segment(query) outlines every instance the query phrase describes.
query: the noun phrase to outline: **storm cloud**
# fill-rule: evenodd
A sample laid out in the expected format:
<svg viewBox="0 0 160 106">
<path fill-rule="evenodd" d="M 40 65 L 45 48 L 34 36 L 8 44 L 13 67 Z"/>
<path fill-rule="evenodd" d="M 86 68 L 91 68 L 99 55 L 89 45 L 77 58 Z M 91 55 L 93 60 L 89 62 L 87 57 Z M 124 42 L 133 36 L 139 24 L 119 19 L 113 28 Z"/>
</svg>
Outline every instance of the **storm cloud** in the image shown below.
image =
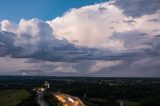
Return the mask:
<svg viewBox="0 0 160 106">
<path fill-rule="evenodd" d="M 27 19 L 21 19 L 19 23 L 12 22 L 8 20 L 2 20 L 0 23 L 0 74 L 43 75 L 63 75 L 86 76 L 128 76 L 135 77 L 133 76 L 146 77 L 160 77 L 160 36 L 160 4 L 159 0 L 136 0 L 132 1 L 126 0 L 115 0 L 113 1 L 105 2 L 86 6 L 79 8 L 73 8 L 68 11 L 62 16 L 52 20 L 44 21 L 36 18 L 25 20 Z"/>
</svg>

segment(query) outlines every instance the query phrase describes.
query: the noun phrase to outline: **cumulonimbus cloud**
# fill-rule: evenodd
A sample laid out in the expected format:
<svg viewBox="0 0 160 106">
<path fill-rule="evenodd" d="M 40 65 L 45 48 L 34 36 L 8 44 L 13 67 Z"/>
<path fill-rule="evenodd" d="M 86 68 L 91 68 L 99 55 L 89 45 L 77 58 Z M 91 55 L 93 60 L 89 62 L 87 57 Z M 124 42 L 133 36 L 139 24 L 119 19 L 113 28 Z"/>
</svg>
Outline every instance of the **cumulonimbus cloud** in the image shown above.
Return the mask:
<svg viewBox="0 0 160 106">
<path fill-rule="evenodd" d="M 54 68 L 49 68 L 48 73 L 52 73 L 58 70 L 62 72 L 66 69 L 76 73 L 83 72 L 81 73 L 87 74 L 94 71 L 94 74 L 103 73 L 108 73 L 111 75 L 117 75 L 116 72 L 120 75 L 119 71 L 104 71 L 113 69 L 116 70 L 125 70 L 124 75 L 133 74 L 129 72 L 126 74 L 128 70 L 134 70 L 134 65 L 136 70 L 142 70 L 146 69 L 146 67 L 153 70 L 157 70 L 159 63 L 157 62 L 148 66 L 135 64 L 139 61 L 143 64 L 147 64 L 154 60 L 150 58 L 155 58 L 159 59 L 160 51 L 159 52 L 160 44 L 160 7 L 159 9 L 160 2 L 157 0 L 136 0 L 132 1 L 122 0 L 113 0 L 115 1 L 106 2 L 93 5 L 86 6 L 79 8 L 75 9 L 71 9 L 65 13 L 62 17 L 58 17 L 52 20 L 44 21 L 35 18 L 29 20 L 21 19 L 19 23 L 15 23 L 8 20 L 4 20 L 0 22 L 0 56 L 5 58 L 5 56 L 9 56 L 13 58 L 19 58 L 36 59 L 36 64 L 38 60 L 39 61 L 49 61 L 54 63 L 57 62 L 76 62 L 76 65 L 72 65 L 70 64 L 66 66 L 63 64 Z M 82 62 L 86 62 L 88 66 L 83 64 Z M 149 58 L 145 61 L 142 61 L 146 59 L 144 58 Z M 148 3 L 152 4 L 149 7 Z M 121 68 L 122 66 L 127 68 Z M 80 67 L 82 65 L 85 67 Z"/>
</svg>

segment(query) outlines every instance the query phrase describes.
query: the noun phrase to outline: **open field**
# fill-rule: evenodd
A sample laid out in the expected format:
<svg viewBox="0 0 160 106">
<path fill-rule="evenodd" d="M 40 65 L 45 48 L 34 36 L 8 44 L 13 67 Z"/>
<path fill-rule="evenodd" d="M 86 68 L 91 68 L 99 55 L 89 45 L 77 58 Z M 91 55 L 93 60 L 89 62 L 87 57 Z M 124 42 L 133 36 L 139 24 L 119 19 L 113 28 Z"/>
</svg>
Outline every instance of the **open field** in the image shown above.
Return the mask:
<svg viewBox="0 0 160 106">
<path fill-rule="evenodd" d="M 25 99 L 30 96 L 30 93 L 27 91 L 23 89 L 19 90 L 15 90 L 11 89 L 13 90 L 1 90 L 0 93 L 0 106 L 18 106 L 16 105 Z"/>
</svg>

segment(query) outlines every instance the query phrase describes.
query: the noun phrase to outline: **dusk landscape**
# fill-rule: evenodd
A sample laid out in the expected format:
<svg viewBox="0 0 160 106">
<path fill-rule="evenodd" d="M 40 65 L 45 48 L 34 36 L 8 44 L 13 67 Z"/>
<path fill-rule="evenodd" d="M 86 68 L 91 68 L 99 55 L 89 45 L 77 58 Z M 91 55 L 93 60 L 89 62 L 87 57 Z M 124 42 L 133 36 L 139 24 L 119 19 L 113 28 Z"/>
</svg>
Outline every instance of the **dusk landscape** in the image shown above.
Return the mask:
<svg viewBox="0 0 160 106">
<path fill-rule="evenodd" d="M 0 3 L 0 82 L 0 106 L 160 106 L 160 0 L 16 0 L 12 1 L 8 0 L 1 0 Z"/>
</svg>

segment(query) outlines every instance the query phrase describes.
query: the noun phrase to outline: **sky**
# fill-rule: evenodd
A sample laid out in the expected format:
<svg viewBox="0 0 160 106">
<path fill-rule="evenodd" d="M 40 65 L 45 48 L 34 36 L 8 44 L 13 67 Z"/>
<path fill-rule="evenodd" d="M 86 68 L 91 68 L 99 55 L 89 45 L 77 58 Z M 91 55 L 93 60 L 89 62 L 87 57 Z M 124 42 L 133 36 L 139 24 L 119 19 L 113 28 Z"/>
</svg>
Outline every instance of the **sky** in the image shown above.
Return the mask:
<svg viewBox="0 0 160 106">
<path fill-rule="evenodd" d="M 56 76 L 79 76 L 102 77 L 160 77 L 160 0 L 16 0 L 12 1 L 6 0 L 1 0 L 0 5 L 0 75 L 33 75 Z"/>
<path fill-rule="evenodd" d="M 2 15 L 0 16 L 0 20 L 8 19 L 8 20 L 16 22 L 20 22 L 18 21 L 22 18 L 29 19 L 34 18 L 38 18 L 42 20 L 51 20 L 56 17 L 61 16 L 67 11 L 72 8 L 79 8 L 83 6 L 90 5 L 94 5 L 92 4 L 103 2 L 107 0 L 16 0 L 12 1 L 8 0 L 1 0 L 0 3 L 0 13 L 4 15 Z"/>
</svg>

